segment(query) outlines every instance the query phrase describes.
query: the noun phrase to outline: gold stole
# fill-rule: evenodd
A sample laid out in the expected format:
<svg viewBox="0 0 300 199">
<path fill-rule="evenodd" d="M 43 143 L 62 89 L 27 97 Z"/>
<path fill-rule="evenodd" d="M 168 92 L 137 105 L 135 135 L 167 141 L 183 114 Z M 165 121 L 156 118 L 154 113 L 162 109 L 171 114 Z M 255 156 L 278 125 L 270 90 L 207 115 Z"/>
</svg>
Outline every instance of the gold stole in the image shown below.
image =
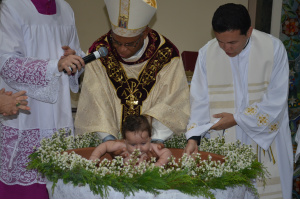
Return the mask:
<svg viewBox="0 0 300 199">
<path fill-rule="evenodd" d="M 211 117 L 214 114 L 224 112 L 234 113 L 235 111 L 233 79 L 231 70 L 230 59 L 226 53 L 220 48 L 216 39 L 214 39 L 211 43 L 207 50 L 206 64 L 208 87 L 209 93 L 210 109 L 211 121 L 216 119 Z M 273 44 L 271 38 L 266 34 L 256 30 L 253 30 L 251 38 L 251 46 L 249 58 L 248 75 L 248 87 L 249 105 L 260 101 L 263 94 L 266 90 L 269 83 L 273 67 Z M 235 132 L 234 128 L 228 129 Z"/>
<path fill-rule="evenodd" d="M 207 50 L 206 64 L 208 84 L 210 107 L 211 122 L 216 119 L 211 117 L 214 114 L 224 112 L 235 113 L 235 105 L 234 98 L 235 100 L 232 72 L 229 58 L 224 51 L 220 48 L 216 39 L 214 39 L 211 43 Z M 266 34 L 256 30 L 253 30 L 251 38 L 251 46 L 249 58 L 248 75 L 248 87 L 249 105 L 260 101 L 269 84 L 270 79 L 273 67 L 273 46 L 272 39 Z M 226 130 L 228 136 L 226 141 L 232 142 L 236 142 L 236 134 L 235 127 L 232 127 Z"/>
</svg>

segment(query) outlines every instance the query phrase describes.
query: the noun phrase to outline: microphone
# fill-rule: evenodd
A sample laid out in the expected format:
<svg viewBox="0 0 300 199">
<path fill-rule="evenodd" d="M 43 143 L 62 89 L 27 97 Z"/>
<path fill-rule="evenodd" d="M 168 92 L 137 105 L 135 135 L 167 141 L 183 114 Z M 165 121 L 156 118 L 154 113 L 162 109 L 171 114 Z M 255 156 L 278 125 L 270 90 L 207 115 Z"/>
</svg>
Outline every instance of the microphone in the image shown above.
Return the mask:
<svg viewBox="0 0 300 199">
<path fill-rule="evenodd" d="M 92 53 L 82 58 L 85 64 L 89 63 L 101 57 L 105 57 L 108 53 L 108 51 L 106 47 L 102 47 L 100 48 L 96 51 L 95 51 Z M 70 70 L 73 71 L 71 67 L 69 65 Z M 64 69 L 63 71 L 66 73 L 68 72 Z"/>
<path fill-rule="evenodd" d="M 99 51 L 94 51 L 94 52 L 82 58 L 83 59 L 85 64 L 86 64 L 92 61 L 101 57 L 105 57 L 108 53 L 108 51 L 106 47 L 102 47 L 97 50 Z"/>
</svg>

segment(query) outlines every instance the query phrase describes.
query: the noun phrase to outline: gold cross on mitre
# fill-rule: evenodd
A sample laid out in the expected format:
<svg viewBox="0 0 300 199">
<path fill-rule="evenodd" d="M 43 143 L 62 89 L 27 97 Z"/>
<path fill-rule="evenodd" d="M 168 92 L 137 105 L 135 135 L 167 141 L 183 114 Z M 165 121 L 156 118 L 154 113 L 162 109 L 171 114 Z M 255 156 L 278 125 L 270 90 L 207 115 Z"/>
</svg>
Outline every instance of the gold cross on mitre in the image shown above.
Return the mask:
<svg viewBox="0 0 300 199">
<path fill-rule="evenodd" d="M 144 0 L 144 2 L 155 8 L 157 8 L 157 5 L 156 0 Z"/>
</svg>

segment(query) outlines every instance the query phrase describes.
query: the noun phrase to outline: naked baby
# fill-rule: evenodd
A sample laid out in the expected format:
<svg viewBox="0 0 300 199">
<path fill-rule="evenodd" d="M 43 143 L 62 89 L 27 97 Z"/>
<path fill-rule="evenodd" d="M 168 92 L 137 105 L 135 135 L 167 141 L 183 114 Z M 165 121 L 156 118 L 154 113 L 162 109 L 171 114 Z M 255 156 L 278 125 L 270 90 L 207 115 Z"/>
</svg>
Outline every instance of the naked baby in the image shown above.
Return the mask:
<svg viewBox="0 0 300 199">
<path fill-rule="evenodd" d="M 139 157 L 141 161 L 148 159 L 148 153 L 152 151 L 156 153 L 158 157 L 155 163 L 156 166 L 161 166 L 167 164 L 172 154 L 170 150 L 166 148 L 159 149 L 157 144 L 151 143 L 151 127 L 146 117 L 142 115 L 133 115 L 127 117 L 123 125 L 122 130 L 122 135 L 125 142 L 119 141 L 107 141 L 99 145 L 92 153 L 89 159 L 92 160 L 100 159 L 100 157 L 106 153 L 111 153 L 125 148 L 129 154 L 133 153 L 137 148 L 141 153 Z M 125 163 L 130 157 L 128 156 L 124 159 Z"/>
</svg>

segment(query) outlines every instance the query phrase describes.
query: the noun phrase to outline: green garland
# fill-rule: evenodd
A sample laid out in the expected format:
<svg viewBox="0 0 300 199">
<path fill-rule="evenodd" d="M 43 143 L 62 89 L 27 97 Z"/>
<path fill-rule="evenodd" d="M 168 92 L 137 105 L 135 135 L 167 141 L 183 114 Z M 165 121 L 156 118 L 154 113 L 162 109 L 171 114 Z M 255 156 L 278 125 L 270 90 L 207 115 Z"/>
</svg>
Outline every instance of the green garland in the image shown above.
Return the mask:
<svg viewBox="0 0 300 199">
<path fill-rule="evenodd" d="M 257 161 L 255 156 L 250 146 L 240 144 L 240 142 L 227 144 L 223 138 L 203 140 L 200 147 L 201 151 L 205 151 L 226 156 L 224 163 L 213 161 L 209 158 L 208 160 L 201 160 L 201 155 L 198 153 L 194 159 L 185 155 L 176 163 L 173 156 L 169 163 L 163 167 L 155 167 L 153 162 L 143 162 L 136 166 L 138 154 L 134 153 L 130 161 L 124 164 L 122 158 L 118 157 L 112 161 L 104 160 L 96 167 L 97 162 L 90 161 L 74 153 L 66 153 L 65 150 L 97 146 L 100 142 L 96 134 L 91 133 L 74 137 L 63 131 L 54 134 L 51 138 L 42 140 L 40 148 L 29 156 L 31 161 L 29 162 L 28 169 L 35 169 L 47 177 L 47 179 L 53 182 L 52 192 L 60 178 L 65 183 L 72 182 L 75 186 L 88 184 L 91 190 L 94 194 L 98 194 L 102 197 L 108 197 L 108 191 L 111 186 L 115 191 L 122 192 L 126 197 L 140 190 L 155 194 L 159 194 L 159 190 L 175 189 L 187 194 L 194 196 L 202 196 L 210 198 L 215 198 L 210 189 L 226 189 L 226 187 L 231 187 L 244 185 L 257 195 L 257 191 L 250 180 L 257 178 L 265 183 L 265 178 L 268 173 L 263 165 Z M 175 145 L 181 148 L 185 147 L 186 141 L 183 136 L 177 136 L 167 141 L 165 146 L 174 148 Z"/>
</svg>

